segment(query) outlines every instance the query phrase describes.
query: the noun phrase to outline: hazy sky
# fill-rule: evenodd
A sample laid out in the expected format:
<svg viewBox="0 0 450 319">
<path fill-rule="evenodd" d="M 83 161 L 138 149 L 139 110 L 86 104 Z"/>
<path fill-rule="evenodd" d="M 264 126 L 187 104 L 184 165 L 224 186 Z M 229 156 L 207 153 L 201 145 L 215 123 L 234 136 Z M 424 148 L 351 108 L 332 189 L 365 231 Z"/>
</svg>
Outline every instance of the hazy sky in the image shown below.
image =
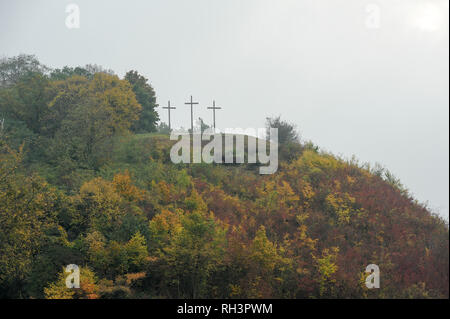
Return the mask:
<svg viewBox="0 0 450 319">
<path fill-rule="evenodd" d="M 164 106 L 169 98 L 178 109 L 172 115 L 174 126 L 190 127 L 189 107 L 184 105 L 191 93 L 200 103 L 194 113 L 211 123 L 213 115 L 205 109 L 215 99 L 224 109 L 217 114 L 217 127 L 263 127 L 266 116 L 279 115 L 297 125 L 304 139 L 311 140 L 323 149 L 348 158 L 354 155 L 363 162 L 381 163 L 394 173 L 420 201 L 429 203 L 431 209 L 448 219 L 449 209 L 449 83 L 448 0 L 180 0 L 114 1 L 74 0 L 0 0 L 0 56 L 12 56 L 20 53 L 35 54 L 41 62 L 52 67 L 98 64 L 114 70 L 121 76 L 130 69 L 135 69 L 149 78 L 157 93 L 158 103 Z M 66 5 L 76 3 L 80 10 L 80 29 L 66 28 Z M 160 110 L 162 120 L 167 121 L 167 113 Z"/>
</svg>

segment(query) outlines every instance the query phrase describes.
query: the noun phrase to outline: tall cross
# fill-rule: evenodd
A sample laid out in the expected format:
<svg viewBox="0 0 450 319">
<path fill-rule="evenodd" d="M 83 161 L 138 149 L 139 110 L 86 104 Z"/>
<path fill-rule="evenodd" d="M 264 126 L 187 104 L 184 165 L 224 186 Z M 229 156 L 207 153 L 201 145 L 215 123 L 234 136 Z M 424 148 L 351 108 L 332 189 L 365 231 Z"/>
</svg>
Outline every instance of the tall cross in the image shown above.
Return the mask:
<svg viewBox="0 0 450 319">
<path fill-rule="evenodd" d="M 169 131 L 171 131 L 171 111 L 172 109 L 176 109 L 176 107 L 171 107 L 171 104 L 169 99 L 168 104 L 168 106 L 167 107 L 163 107 L 163 109 L 168 109 L 168 117 Z"/>
<path fill-rule="evenodd" d="M 213 106 L 211 107 L 206 108 L 208 109 L 212 109 L 213 111 L 213 121 L 214 133 L 216 130 L 216 120 L 215 111 L 218 110 L 223 109 L 220 107 L 216 107 L 215 101 L 213 101 Z"/>
<path fill-rule="evenodd" d="M 194 133 L 193 120 L 193 105 L 197 105 L 200 103 L 196 102 L 193 102 L 193 98 L 191 95 L 190 100 L 190 102 L 187 102 L 184 104 L 192 106 L 191 107 L 191 130 L 192 134 Z"/>
</svg>

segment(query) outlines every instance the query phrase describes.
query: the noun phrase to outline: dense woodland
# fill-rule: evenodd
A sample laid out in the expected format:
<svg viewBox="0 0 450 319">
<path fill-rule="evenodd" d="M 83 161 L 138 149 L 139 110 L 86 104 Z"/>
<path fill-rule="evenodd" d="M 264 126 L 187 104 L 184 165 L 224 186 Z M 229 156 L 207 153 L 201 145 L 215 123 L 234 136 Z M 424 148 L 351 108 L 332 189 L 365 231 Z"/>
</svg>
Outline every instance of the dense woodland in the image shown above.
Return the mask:
<svg viewBox="0 0 450 319">
<path fill-rule="evenodd" d="M 292 126 L 278 118 L 268 120 L 268 124 L 280 128 L 280 167 L 275 175 L 260 176 L 256 165 L 171 164 L 169 154 L 171 145 L 165 124 L 159 124 L 155 93 L 148 80 L 135 71 L 129 71 L 122 80 L 112 71 L 93 65 L 52 69 L 43 65 L 32 56 L 22 55 L 0 61 L 0 139 L 0 298 L 449 298 L 449 225 L 412 198 L 405 187 L 385 168 L 343 159 L 321 151 L 315 145 L 301 141 Z M 64 266 L 77 263 L 81 269 L 81 289 L 66 289 Z M 381 288 L 369 290 L 364 286 L 367 264 L 378 264 L 381 272 Z"/>
</svg>

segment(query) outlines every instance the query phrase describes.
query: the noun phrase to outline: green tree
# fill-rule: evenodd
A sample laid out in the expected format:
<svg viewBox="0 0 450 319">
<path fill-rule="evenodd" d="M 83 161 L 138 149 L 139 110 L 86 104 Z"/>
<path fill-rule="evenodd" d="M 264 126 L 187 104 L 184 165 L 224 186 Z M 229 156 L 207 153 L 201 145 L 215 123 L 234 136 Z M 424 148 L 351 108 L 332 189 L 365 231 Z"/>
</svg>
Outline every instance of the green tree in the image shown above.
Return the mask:
<svg viewBox="0 0 450 319">
<path fill-rule="evenodd" d="M 110 159 L 113 137 L 126 134 L 132 125 L 137 119 L 141 108 L 128 82 L 120 79 L 116 76 L 104 73 L 96 73 L 92 80 L 77 76 L 72 77 L 56 84 L 55 95 L 50 104 L 53 113 L 49 117 L 61 124 L 48 127 L 48 132 L 54 136 L 49 152 L 56 163 L 64 159 L 77 163 L 79 167 L 97 169 Z"/>
<path fill-rule="evenodd" d="M 161 122 L 157 127 L 157 132 L 161 134 L 163 134 L 170 135 L 171 131 L 169 128 L 168 124 L 164 123 L 166 122 Z"/>
<path fill-rule="evenodd" d="M 100 297 L 98 293 L 99 292 L 99 288 L 97 284 L 98 280 L 94 272 L 88 267 L 80 267 L 80 288 L 67 288 L 66 283 L 66 279 L 69 274 L 63 269 L 55 282 L 51 283 L 46 287 L 44 289 L 45 299 L 97 299 Z"/>
<path fill-rule="evenodd" d="M 265 227 L 261 226 L 258 230 L 252 243 L 249 248 L 249 281 L 248 285 L 249 289 L 246 295 L 252 298 L 258 297 L 256 298 L 272 297 L 275 295 L 277 290 L 282 290 L 281 287 L 285 284 L 283 276 L 290 267 L 291 261 L 287 258 L 283 258 L 283 249 L 270 241 L 267 237 Z"/>
<path fill-rule="evenodd" d="M 295 125 L 283 120 L 279 117 L 267 118 L 266 121 L 266 133 L 269 137 L 270 132 L 270 128 L 278 128 L 279 155 L 280 161 L 287 161 L 289 162 L 296 159 L 301 153 L 303 149 L 302 145 L 300 143 L 300 138 Z"/>
<path fill-rule="evenodd" d="M 279 144 L 295 143 L 299 143 L 299 136 L 294 125 L 286 121 L 282 120 L 280 116 L 272 118 L 266 118 L 266 126 L 267 134 L 270 135 L 270 128 L 278 128 L 278 140 Z"/>
<path fill-rule="evenodd" d="M 133 235 L 131 239 L 126 243 L 125 247 L 127 252 L 128 260 L 129 267 L 127 271 L 130 272 L 138 272 L 144 270 L 148 262 L 148 251 L 145 237 L 139 232 Z"/>
<path fill-rule="evenodd" d="M 320 297 L 334 297 L 334 293 L 335 291 L 334 287 L 336 282 L 335 274 L 338 269 L 337 263 L 337 259 L 339 251 L 339 247 L 333 247 L 330 249 L 327 248 L 322 251 L 322 256 L 320 257 L 312 256 L 315 262 L 315 266 L 318 274 L 319 290 Z"/>
<path fill-rule="evenodd" d="M 40 133 L 44 118 L 48 110 L 47 104 L 49 100 L 48 92 L 49 82 L 46 76 L 40 73 L 32 73 L 30 72 L 23 75 L 16 81 L 15 85 L 5 89 L 0 90 L 0 112 L 12 119 L 24 122 L 28 128 L 35 133 Z"/>
<path fill-rule="evenodd" d="M 38 61 L 34 55 L 28 55 L 22 54 L 17 56 L 9 58 L 4 58 L 0 59 L 0 87 L 4 87 L 13 85 L 17 83 L 23 76 L 29 73 L 35 73 L 46 74 L 49 69 Z"/>
<path fill-rule="evenodd" d="M 135 94 L 137 100 L 142 107 L 142 109 L 139 115 L 139 119 L 132 127 L 132 131 L 138 133 L 156 132 L 156 125 L 159 120 L 159 116 L 156 110 L 157 105 L 156 100 L 156 95 L 154 90 L 152 86 L 148 83 L 148 79 L 141 75 L 136 71 L 130 71 L 125 75 L 125 79 L 130 83 Z"/>
<path fill-rule="evenodd" d="M 211 295 L 211 287 L 214 283 L 212 275 L 216 272 L 219 271 L 223 264 L 223 260 L 226 244 L 226 228 L 216 221 L 213 215 L 209 215 L 199 211 L 195 211 L 181 216 L 181 227 L 176 229 L 175 232 L 171 233 L 168 245 L 163 246 L 157 255 L 157 258 L 150 269 L 154 273 L 156 269 L 160 276 L 160 284 L 162 288 L 162 292 L 167 294 L 171 297 L 186 298 L 205 298 Z M 152 231 L 159 228 L 151 226 Z"/>
<path fill-rule="evenodd" d="M 71 67 L 65 66 L 61 69 L 55 69 L 50 72 L 49 76 L 51 80 L 65 80 L 71 77 L 76 75 L 84 77 L 91 79 L 95 76 L 96 73 L 105 73 L 110 75 L 114 75 L 114 72 L 111 70 L 105 69 L 101 66 L 88 64 L 84 67 Z"/>
<path fill-rule="evenodd" d="M 199 128 L 202 133 L 208 129 L 210 128 L 210 126 L 204 122 L 204 120 L 200 117 L 199 117 L 196 124 L 198 128 Z"/>
<path fill-rule="evenodd" d="M 18 169 L 22 156 L 21 152 L 16 152 L 3 145 L 0 150 L 0 274 L 0 297 L 26 297 L 25 287 L 33 265 L 42 246 L 48 238 L 47 233 L 56 223 L 56 195 L 53 189 L 41 179 L 35 176 L 27 177 L 20 173 Z"/>
</svg>

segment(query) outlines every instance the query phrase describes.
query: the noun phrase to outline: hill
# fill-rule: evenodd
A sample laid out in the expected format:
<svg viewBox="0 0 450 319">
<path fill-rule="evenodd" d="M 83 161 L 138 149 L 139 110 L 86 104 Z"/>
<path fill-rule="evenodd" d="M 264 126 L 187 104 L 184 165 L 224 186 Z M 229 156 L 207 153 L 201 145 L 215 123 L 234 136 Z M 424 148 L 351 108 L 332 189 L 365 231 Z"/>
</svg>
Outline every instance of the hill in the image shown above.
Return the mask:
<svg viewBox="0 0 450 319">
<path fill-rule="evenodd" d="M 385 169 L 343 159 L 321 151 L 311 143 L 301 142 L 293 126 L 277 118 L 268 120 L 268 126 L 279 128 L 279 163 L 277 173 L 270 175 L 259 175 L 259 163 L 241 164 L 173 164 L 169 157 L 173 143 L 158 123 L 155 93 L 148 80 L 131 70 L 123 79 L 96 66 L 91 66 L 53 70 L 43 66 L 33 56 L 21 56 L 0 61 L 0 273 L 0 298 L 449 298 L 449 225 L 415 200 L 395 177 Z M 80 290 L 66 288 L 66 265 L 78 265 L 81 276 Z M 380 288 L 366 288 L 366 266 L 378 265 L 380 273 Z"/>
<path fill-rule="evenodd" d="M 2 237 L 2 293 L 13 294 L 18 291 L 33 297 L 86 297 L 90 298 L 139 297 L 201 298 L 222 297 L 329 298 L 337 297 L 360 298 L 448 297 L 448 226 L 409 196 L 405 191 L 376 172 L 355 162 L 343 160 L 310 148 L 304 148 L 295 160 L 281 163 L 278 173 L 262 177 L 252 165 L 172 165 L 168 156 L 172 142 L 164 135 L 147 134 L 127 136 L 115 144 L 113 160 L 96 172 L 84 172 L 74 179 L 82 181 L 79 189 L 68 190 L 66 185 L 52 186 L 37 177 L 27 177 L 19 170 L 6 176 L 5 172 L 16 167 L 21 155 L 11 150 L 2 155 L 2 212 L 10 210 L 21 220 L 20 226 L 2 221 L 2 236 L 20 237 L 22 242 L 17 246 L 9 246 Z M 65 276 L 60 267 L 70 263 L 80 265 L 90 290 L 67 296 L 61 294 Z M 377 263 L 381 273 L 381 288 L 369 290 L 364 286 L 365 266 Z M 32 270 L 20 279 L 14 269 L 28 266 Z M 44 215 L 52 216 L 39 227 L 34 224 Z M 34 247 L 36 236 L 46 236 L 47 240 Z M 36 216 L 30 221 L 25 215 L 31 208 Z"/>
</svg>

